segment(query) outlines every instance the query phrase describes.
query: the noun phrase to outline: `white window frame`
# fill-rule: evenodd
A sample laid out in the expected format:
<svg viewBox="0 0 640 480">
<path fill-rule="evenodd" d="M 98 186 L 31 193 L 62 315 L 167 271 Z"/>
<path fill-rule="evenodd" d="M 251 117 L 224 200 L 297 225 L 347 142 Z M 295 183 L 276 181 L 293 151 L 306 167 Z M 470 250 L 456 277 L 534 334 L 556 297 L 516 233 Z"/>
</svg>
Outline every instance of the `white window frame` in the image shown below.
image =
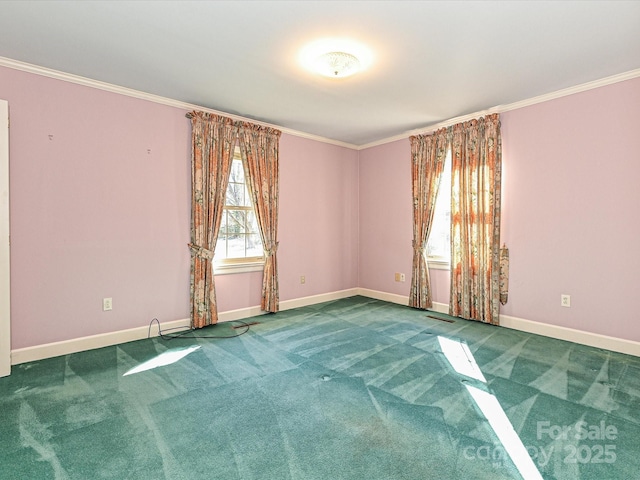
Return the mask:
<svg viewBox="0 0 640 480">
<path fill-rule="evenodd" d="M 443 259 L 439 259 L 435 257 L 428 257 L 427 261 L 429 270 L 430 269 L 441 270 L 445 270 L 449 271 L 450 269 L 450 260 L 448 261 Z"/>
<path fill-rule="evenodd" d="M 259 271 L 263 271 L 264 267 L 265 259 L 264 255 L 259 257 L 247 257 L 227 259 L 217 260 L 214 259 L 214 275 L 236 274 Z M 243 170 L 245 166 L 242 159 L 239 146 L 236 146 L 234 152 L 233 160 L 242 162 Z M 251 199 L 251 207 L 246 207 L 246 209 L 255 212 L 255 206 Z M 245 168 L 245 179 L 247 176 L 247 172 Z M 249 185 L 246 183 L 247 189 L 249 189 Z M 224 210 L 226 211 L 227 207 L 225 204 Z M 234 209 L 238 209 L 236 206 Z"/>
</svg>

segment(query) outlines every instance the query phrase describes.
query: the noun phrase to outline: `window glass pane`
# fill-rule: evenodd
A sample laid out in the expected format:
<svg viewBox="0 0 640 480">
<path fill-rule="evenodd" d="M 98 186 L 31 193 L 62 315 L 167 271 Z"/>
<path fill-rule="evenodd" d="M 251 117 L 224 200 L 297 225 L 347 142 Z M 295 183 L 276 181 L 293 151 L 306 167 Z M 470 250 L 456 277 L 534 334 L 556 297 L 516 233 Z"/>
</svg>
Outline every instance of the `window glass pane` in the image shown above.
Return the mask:
<svg viewBox="0 0 640 480">
<path fill-rule="evenodd" d="M 263 257 L 263 249 L 253 205 L 247 185 L 243 163 L 240 157 L 240 149 L 236 147 L 235 155 L 230 168 L 229 181 L 226 193 L 226 202 L 216 246 L 215 260 L 223 262 L 226 258 L 236 260 L 248 257 Z"/>
<path fill-rule="evenodd" d="M 245 235 L 236 235 L 238 236 L 228 237 L 227 242 L 227 258 L 241 258 L 246 256 L 245 251 Z"/>
<path fill-rule="evenodd" d="M 252 257 L 258 257 L 264 254 L 260 236 L 259 234 L 250 234 L 246 236 L 246 248 L 247 256 Z"/>
<path fill-rule="evenodd" d="M 244 191 L 244 205 L 242 206 L 250 207 L 254 206 L 252 204 L 253 200 L 250 195 L 250 194 L 246 185 L 245 184 Z"/>
<path fill-rule="evenodd" d="M 214 260 L 222 259 L 227 257 L 226 246 L 226 236 L 221 234 L 222 235 L 219 235 L 217 240 L 214 255 Z"/>
<path fill-rule="evenodd" d="M 222 214 L 220 227 L 219 236 L 223 236 L 226 234 L 227 230 L 227 212 L 225 209 Z"/>
<path fill-rule="evenodd" d="M 246 231 L 246 212 L 242 210 L 235 210 L 227 209 L 228 217 L 227 233 L 231 236 L 233 235 L 244 234 Z"/>
<path fill-rule="evenodd" d="M 226 206 L 245 206 L 245 192 L 246 188 L 244 184 L 233 183 L 231 181 L 228 185 L 226 195 Z"/>
<path fill-rule="evenodd" d="M 247 212 L 247 233 L 259 233 L 259 229 L 257 219 L 255 212 L 251 211 Z"/>
<path fill-rule="evenodd" d="M 450 218 L 451 200 L 451 155 L 449 150 L 446 159 L 437 198 L 433 222 L 427 245 L 427 255 L 430 259 L 448 261 L 450 260 L 450 228 L 451 222 Z"/>
<path fill-rule="evenodd" d="M 245 184 L 244 170 L 243 165 L 241 160 L 233 160 L 231 167 L 230 174 L 230 182 Z"/>
</svg>

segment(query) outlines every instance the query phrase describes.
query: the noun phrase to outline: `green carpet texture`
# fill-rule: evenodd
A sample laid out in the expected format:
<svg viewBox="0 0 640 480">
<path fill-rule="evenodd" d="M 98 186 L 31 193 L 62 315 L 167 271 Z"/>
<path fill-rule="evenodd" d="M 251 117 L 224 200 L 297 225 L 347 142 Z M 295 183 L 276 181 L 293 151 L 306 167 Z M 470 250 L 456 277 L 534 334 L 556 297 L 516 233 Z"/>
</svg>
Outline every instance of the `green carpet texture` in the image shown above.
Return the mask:
<svg viewBox="0 0 640 480">
<path fill-rule="evenodd" d="M 0 479 L 214 479 L 325 480 L 348 479 L 640 479 L 640 358 L 469 321 L 358 296 L 258 317 L 247 333 L 233 338 L 153 338 L 14 366 L 11 376 L 0 379 Z M 198 335 L 231 335 L 244 331 L 224 323 L 194 332 Z"/>
</svg>

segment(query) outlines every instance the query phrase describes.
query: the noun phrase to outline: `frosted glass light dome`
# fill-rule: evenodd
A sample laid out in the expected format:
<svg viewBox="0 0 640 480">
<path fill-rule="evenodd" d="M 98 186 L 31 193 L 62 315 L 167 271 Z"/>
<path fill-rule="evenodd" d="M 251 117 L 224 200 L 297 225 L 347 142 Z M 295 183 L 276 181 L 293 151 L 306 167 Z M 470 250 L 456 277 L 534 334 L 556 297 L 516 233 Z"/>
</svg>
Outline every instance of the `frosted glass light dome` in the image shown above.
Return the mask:
<svg viewBox="0 0 640 480">
<path fill-rule="evenodd" d="M 317 57 L 314 63 L 314 66 L 317 72 L 327 77 L 338 78 L 346 77 L 355 74 L 360 70 L 361 64 L 357 57 L 351 54 L 344 52 L 335 51 L 325 53 Z"/>
</svg>

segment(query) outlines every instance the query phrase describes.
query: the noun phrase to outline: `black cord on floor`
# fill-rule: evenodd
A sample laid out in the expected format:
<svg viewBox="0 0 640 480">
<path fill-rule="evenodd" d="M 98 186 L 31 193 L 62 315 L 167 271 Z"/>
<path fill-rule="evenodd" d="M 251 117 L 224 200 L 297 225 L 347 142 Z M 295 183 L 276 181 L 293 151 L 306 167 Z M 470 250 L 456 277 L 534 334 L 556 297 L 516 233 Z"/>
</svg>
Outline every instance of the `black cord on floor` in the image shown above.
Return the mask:
<svg viewBox="0 0 640 480">
<path fill-rule="evenodd" d="M 201 329 L 197 329 L 181 327 L 175 327 L 162 330 L 159 319 L 155 318 L 150 322 L 148 333 L 148 338 L 151 338 L 151 327 L 154 322 L 156 322 L 158 326 L 158 336 L 164 340 L 171 340 L 180 338 L 213 339 L 235 338 L 248 332 L 250 328 L 250 325 L 239 320 L 232 321 L 240 324 L 240 326 L 235 328 L 245 328 L 241 331 L 233 335 L 224 336 L 212 335 L 204 335 L 194 334 L 195 330 L 201 331 L 207 328 L 212 328 L 219 324 L 210 325 Z M 185 329 L 175 334 L 167 334 L 163 332 L 178 330 L 180 329 Z M 228 324 L 232 322 L 224 322 Z M 193 335 L 187 335 L 191 333 Z"/>
</svg>

